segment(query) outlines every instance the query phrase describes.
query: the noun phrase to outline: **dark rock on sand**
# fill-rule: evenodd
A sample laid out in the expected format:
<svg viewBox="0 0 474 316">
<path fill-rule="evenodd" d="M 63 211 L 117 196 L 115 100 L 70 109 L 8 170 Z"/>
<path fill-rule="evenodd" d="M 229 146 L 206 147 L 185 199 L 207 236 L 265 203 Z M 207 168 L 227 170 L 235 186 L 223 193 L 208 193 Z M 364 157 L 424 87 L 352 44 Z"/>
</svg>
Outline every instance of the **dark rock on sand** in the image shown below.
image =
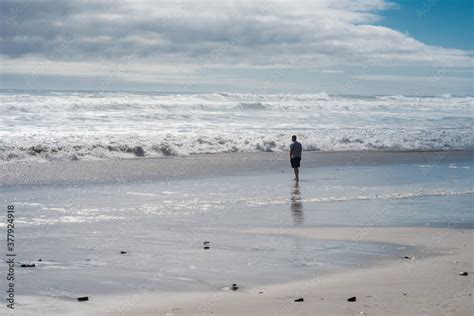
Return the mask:
<svg viewBox="0 0 474 316">
<path fill-rule="evenodd" d="M 208 246 L 204 246 L 205 251 L 206 250 L 210 249 L 210 247 Z"/>
<path fill-rule="evenodd" d="M 351 297 L 346 300 L 349 302 L 355 302 L 356 301 L 356 297 Z"/>
<path fill-rule="evenodd" d="M 207 245 L 211 243 L 208 241 L 203 242 L 204 245 Z"/>
<path fill-rule="evenodd" d="M 124 251 L 119 252 L 122 254 L 126 254 L 128 252 Z"/>
<path fill-rule="evenodd" d="M 86 296 L 82 297 L 78 297 L 77 300 L 80 301 L 87 301 L 90 299 Z"/>
<path fill-rule="evenodd" d="M 294 302 L 304 302 L 304 298 L 297 298 L 299 299 L 295 299 Z"/>
<path fill-rule="evenodd" d="M 416 258 L 413 256 L 404 256 L 403 258 L 406 259 L 413 260 Z"/>
<path fill-rule="evenodd" d="M 21 264 L 20 267 L 35 267 L 35 264 Z"/>
<path fill-rule="evenodd" d="M 40 262 L 43 260 L 41 259 L 36 260 L 39 262 Z"/>
<path fill-rule="evenodd" d="M 238 288 L 237 284 L 231 284 L 233 285 L 229 288 L 233 291 L 239 290 L 238 289 Z"/>
<path fill-rule="evenodd" d="M 462 272 L 458 273 L 458 275 L 463 276 L 468 276 L 468 272 Z"/>
</svg>

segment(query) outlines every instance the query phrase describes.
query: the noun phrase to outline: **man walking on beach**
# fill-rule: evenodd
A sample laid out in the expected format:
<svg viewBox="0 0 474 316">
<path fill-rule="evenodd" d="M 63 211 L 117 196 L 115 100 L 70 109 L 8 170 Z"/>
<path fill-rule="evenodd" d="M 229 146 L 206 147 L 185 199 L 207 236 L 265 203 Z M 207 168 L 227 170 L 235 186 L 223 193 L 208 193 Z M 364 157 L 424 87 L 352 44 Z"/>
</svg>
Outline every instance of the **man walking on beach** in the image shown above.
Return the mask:
<svg viewBox="0 0 474 316">
<path fill-rule="evenodd" d="M 292 180 L 299 181 L 299 171 L 300 163 L 302 155 L 302 144 L 297 141 L 297 136 L 293 134 L 292 138 L 292 142 L 290 146 L 290 160 L 291 166 L 294 170 L 295 178 Z"/>
</svg>

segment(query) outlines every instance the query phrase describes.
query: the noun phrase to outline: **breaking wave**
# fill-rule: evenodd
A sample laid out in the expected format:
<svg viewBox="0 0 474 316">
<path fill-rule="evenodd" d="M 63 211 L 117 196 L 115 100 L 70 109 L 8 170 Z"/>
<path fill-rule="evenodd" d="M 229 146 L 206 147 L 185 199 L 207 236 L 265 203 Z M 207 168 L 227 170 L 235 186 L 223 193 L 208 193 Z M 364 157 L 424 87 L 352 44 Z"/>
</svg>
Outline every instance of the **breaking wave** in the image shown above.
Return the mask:
<svg viewBox="0 0 474 316">
<path fill-rule="evenodd" d="M 296 133 L 307 151 L 416 151 L 473 149 L 472 134 L 474 98 L 445 95 L 437 97 L 383 96 L 367 97 L 345 97 L 323 94 L 246 94 L 224 93 L 202 94 L 162 94 L 156 93 L 37 91 L 2 90 L 0 94 L 0 161 L 106 159 L 187 155 L 206 153 L 249 152 L 260 151 L 267 152 L 287 150 L 290 136 Z"/>
</svg>

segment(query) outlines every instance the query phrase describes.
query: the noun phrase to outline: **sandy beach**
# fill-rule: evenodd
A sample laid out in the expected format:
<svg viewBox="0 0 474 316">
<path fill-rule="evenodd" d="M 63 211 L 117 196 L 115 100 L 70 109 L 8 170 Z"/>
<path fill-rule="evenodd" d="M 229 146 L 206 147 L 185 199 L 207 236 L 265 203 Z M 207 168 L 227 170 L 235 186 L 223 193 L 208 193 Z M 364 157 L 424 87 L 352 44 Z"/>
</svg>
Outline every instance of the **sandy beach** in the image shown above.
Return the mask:
<svg viewBox="0 0 474 316">
<path fill-rule="evenodd" d="M 433 0 L 255 1 L 104 1 L 38 1 L 0 0 L 0 267 L 0 316 L 135 316 L 348 316 L 353 315 L 474 316 L 474 88 L 474 0 L 444 1 Z"/>
<path fill-rule="evenodd" d="M 16 305 L 14 315 L 361 315 L 470 315 L 472 311 L 473 222 L 472 203 L 472 152 L 448 152 L 306 153 L 300 183 L 292 182 L 286 154 L 280 153 L 252 153 L 190 156 L 174 158 L 2 164 L 0 182 L 2 204 L 15 204 L 17 264 L 15 268 Z M 5 249 L 2 249 L 2 266 L 6 266 Z M 21 264 L 33 264 L 35 268 L 21 268 Z M 77 298 L 87 296 L 89 301 L 78 302 Z M 4 219 L 0 230 L 5 234 Z M 356 302 L 346 301 L 355 296 Z"/>
<path fill-rule="evenodd" d="M 357 242 L 374 241 L 406 245 L 415 244 L 418 249 L 408 254 L 416 259 L 395 258 L 370 268 L 361 267 L 350 271 L 315 274 L 306 280 L 259 287 L 231 293 L 198 293 L 181 295 L 177 293 L 148 294 L 138 297 L 135 306 L 123 306 L 123 311 L 112 306 L 110 310 L 119 312 L 128 311 L 139 314 L 186 315 L 349 315 L 471 315 L 474 307 L 472 298 L 473 286 L 473 276 L 458 276 L 459 271 L 473 271 L 473 230 L 410 228 L 372 228 L 367 230 L 362 228 L 319 228 L 317 229 L 293 229 L 287 233 L 317 239 L 333 239 L 353 240 Z M 259 233 L 279 234 L 278 230 L 260 230 Z M 347 299 L 355 295 L 357 302 L 348 302 Z M 113 305 L 114 297 L 105 300 Z M 293 302 L 299 298 L 304 298 L 304 302 Z"/>
<path fill-rule="evenodd" d="M 45 306 L 42 298 L 26 298 L 30 306 L 41 306 L 50 314 L 95 315 L 228 315 L 413 315 L 471 315 L 474 307 L 472 298 L 473 286 L 473 276 L 461 276 L 457 274 L 462 271 L 473 271 L 473 230 L 417 228 L 339 228 L 334 228 L 290 229 L 287 234 L 317 239 L 367 241 L 374 241 L 407 245 L 416 245 L 416 249 L 406 254 L 415 258 L 411 260 L 400 257 L 391 259 L 372 267 L 361 267 L 347 271 L 319 273 L 299 281 L 242 289 L 235 291 L 197 292 L 152 292 L 145 287 L 135 293 L 124 295 L 98 295 L 86 305 L 64 299 L 54 302 L 54 306 Z M 282 234 L 279 230 L 268 229 L 256 231 L 263 234 Z M 347 299 L 355 295 L 357 302 L 348 302 Z M 304 302 L 293 302 L 299 298 L 304 298 Z"/>
</svg>

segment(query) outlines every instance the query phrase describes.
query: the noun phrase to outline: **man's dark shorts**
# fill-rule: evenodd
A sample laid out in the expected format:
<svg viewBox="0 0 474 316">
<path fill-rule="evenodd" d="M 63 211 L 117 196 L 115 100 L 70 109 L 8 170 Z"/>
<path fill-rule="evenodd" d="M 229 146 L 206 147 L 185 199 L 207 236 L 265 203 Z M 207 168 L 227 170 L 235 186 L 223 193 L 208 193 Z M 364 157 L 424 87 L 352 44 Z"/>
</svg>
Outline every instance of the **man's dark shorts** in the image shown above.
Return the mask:
<svg viewBox="0 0 474 316">
<path fill-rule="evenodd" d="M 296 158 L 292 158 L 290 159 L 291 167 L 294 168 L 299 168 L 300 166 L 301 157 L 294 157 Z"/>
</svg>

